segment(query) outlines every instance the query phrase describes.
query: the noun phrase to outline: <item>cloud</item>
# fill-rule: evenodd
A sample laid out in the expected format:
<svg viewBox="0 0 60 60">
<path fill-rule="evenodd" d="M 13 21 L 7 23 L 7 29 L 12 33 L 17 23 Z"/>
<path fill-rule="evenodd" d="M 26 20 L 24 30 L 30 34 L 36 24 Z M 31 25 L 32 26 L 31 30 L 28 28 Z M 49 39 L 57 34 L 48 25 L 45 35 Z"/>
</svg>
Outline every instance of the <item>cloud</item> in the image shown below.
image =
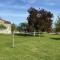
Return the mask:
<svg viewBox="0 0 60 60">
<path fill-rule="evenodd" d="M 53 6 L 57 5 L 56 4 L 55 2 L 50 2 L 48 3 L 47 1 L 46 5 Z"/>
<path fill-rule="evenodd" d="M 52 13 L 54 13 L 55 18 L 57 15 L 60 15 L 60 7 L 59 4 L 60 4 L 59 0 L 0 0 L 0 16 L 2 16 L 3 18 L 6 17 L 7 19 L 9 19 L 9 16 L 11 20 L 18 22 L 16 20 L 18 19 L 18 20 L 22 20 L 22 19 L 25 20 L 28 15 L 27 13 L 28 8 L 30 8 L 30 7 L 35 7 L 37 10 L 38 8 L 43 8 L 45 9 L 52 12 Z M 59 10 L 58 10 L 59 9 Z M 19 18 L 19 19 L 18 18 Z M 16 19 L 16 20 L 15 19 Z"/>
<path fill-rule="evenodd" d="M 30 6 L 28 4 L 24 5 L 15 5 L 17 4 L 13 5 L 9 5 L 5 4 L 0 4 L 0 11 L 3 10 L 7 10 L 5 9 L 10 10 L 14 10 L 12 9 L 17 10 L 21 10 L 19 11 L 23 10 L 27 10 Z"/>
<path fill-rule="evenodd" d="M 16 13 L 12 14 L 14 13 L 0 13 L 0 17 L 4 19 L 12 22 L 13 24 L 13 22 L 17 24 L 18 24 L 22 22 L 26 21 L 28 14 L 23 13 L 19 13 L 15 14 Z"/>
<path fill-rule="evenodd" d="M 26 2 L 32 4 L 36 2 L 38 0 L 23 0 L 21 1 Z"/>
<path fill-rule="evenodd" d="M 15 0 L 0 0 L 0 4 L 10 4 L 14 3 Z"/>
<path fill-rule="evenodd" d="M 6 13 L 8 14 L 4 13 L 0 13 L 0 16 L 6 16 L 17 17 L 27 17 L 29 15 L 24 13 L 20 13 L 14 14 L 16 13 L 12 14 L 14 13 Z"/>
</svg>

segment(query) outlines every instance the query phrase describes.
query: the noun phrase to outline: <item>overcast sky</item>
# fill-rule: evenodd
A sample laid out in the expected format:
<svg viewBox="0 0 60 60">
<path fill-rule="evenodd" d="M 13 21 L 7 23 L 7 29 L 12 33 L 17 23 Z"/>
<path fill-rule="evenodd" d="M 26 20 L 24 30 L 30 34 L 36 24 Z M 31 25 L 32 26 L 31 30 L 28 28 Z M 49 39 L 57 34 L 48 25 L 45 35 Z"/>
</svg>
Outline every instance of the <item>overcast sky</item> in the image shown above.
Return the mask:
<svg viewBox="0 0 60 60">
<path fill-rule="evenodd" d="M 0 0 L 0 17 L 2 17 L 4 19 L 8 20 L 17 24 L 22 23 L 20 22 L 28 21 L 26 19 L 28 15 L 27 10 L 29 9 L 27 8 L 34 7 L 38 9 L 39 8 L 43 8 L 47 10 L 52 12 L 54 14 L 54 18 L 53 18 L 55 22 L 57 16 L 59 16 L 60 14 L 60 0 Z"/>
</svg>

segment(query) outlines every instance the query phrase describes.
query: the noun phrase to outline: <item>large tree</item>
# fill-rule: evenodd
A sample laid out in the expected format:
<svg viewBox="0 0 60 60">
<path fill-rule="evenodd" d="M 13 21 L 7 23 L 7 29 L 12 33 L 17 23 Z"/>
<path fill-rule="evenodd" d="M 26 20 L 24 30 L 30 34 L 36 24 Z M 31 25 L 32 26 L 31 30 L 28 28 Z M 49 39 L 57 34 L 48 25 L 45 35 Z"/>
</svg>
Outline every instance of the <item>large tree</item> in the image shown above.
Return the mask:
<svg viewBox="0 0 60 60">
<path fill-rule="evenodd" d="M 54 16 L 53 15 L 50 11 L 47 11 L 43 9 L 38 9 L 38 10 L 32 7 L 29 9 L 28 10 L 29 16 L 27 17 L 29 28 L 30 31 L 45 31 L 50 32 L 51 31 L 52 19 L 50 19 Z"/>
</svg>

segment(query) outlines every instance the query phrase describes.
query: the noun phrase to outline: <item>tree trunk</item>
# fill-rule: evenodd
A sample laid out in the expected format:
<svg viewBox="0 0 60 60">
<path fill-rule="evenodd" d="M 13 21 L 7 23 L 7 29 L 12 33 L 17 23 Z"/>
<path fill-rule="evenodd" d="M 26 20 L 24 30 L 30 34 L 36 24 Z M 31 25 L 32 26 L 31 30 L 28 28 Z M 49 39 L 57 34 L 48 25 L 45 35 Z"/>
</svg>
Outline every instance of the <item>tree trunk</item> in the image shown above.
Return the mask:
<svg viewBox="0 0 60 60">
<path fill-rule="evenodd" d="M 14 49 L 14 31 L 13 34 L 13 39 L 12 46 Z"/>
</svg>

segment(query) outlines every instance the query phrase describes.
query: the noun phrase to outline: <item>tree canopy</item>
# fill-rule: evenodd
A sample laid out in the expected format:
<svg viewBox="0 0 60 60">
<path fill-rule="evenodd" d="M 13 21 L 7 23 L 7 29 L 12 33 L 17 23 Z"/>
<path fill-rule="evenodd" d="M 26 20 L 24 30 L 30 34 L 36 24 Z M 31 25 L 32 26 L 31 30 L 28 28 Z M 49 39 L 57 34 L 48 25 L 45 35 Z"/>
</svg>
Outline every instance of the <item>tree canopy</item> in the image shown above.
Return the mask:
<svg viewBox="0 0 60 60">
<path fill-rule="evenodd" d="M 16 25 L 14 23 L 12 24 L 11 25 L 11 29 L 12 35 L 16 29 Z"/>
<path fill-rule="evenodd" d="M 40 31 L 48 31 L 46 32 L 51 31 L 52 19 L 50 19 L 54 16 L 53 15 L 51 12 L 44 9 L 38 9 L 38 10 L 32 7 L 28 9 L 29 16 L 27 17 L 29 28 L 30 31 L 35 31 L 33 30 Z"/>
</svg>

